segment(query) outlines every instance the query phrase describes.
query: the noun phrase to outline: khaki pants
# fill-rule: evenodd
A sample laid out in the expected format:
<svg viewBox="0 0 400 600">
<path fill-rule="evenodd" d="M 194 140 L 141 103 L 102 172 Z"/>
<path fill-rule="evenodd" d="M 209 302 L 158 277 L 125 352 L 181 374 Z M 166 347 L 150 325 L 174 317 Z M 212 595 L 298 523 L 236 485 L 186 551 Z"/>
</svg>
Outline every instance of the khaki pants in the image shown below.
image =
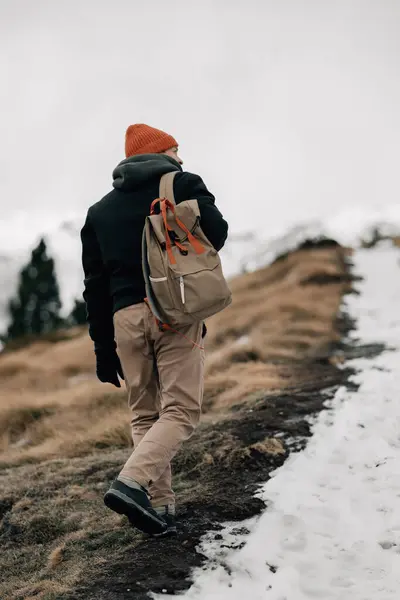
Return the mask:
<svg viewBox="0 0 400 600">
<path fill-rule="evenodd" d="M 174 494 L 171 487 L 171 461 L 183 442 L 191 436 L 200 418 L 204 376 L 204 350 L 192 344 L 192 340 L 201 346 L 202 323 L 179 329 L 187 338 L 174 332 L 160 332 L 153 316 L 146 304 L 142 303 L 119 310 L 114 316 L 115 333 L 117 344 L 117 351 L 120 358 L 127 388 L 129 405 L 132 411 L 132 434 L 134 449 L 132 454 L 121 471 L 121 476 L 133 479 L 148 490 L 154 507 L 170 504 L 174 504 Z"/>
</svg>

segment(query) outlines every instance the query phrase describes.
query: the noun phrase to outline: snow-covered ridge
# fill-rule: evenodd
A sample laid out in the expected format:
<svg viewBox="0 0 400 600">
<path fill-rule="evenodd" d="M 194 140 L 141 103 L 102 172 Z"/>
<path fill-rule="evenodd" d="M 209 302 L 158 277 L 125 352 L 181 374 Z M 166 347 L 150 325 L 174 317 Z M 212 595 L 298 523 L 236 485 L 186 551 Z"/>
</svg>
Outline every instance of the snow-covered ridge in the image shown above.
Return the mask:
<svg viewBox="0 0 400 600">
<path fill-rule="evenodd" d="M 256 600 L 398 600 L 400 585 L 400 521 L 398 508 L 400 492 L 400 448 L 398 403 L 400 347 L 400 321 L 398 307 L 400 300 L 399 251 L 385 241 L 372 251 L 360 250 L 354 255 L 354 272 L 363 278 L 357 285 L 359 295 L 351 295 L 345 300 L 351 316 L 357 320 L 357 329 L 350 335 L 356 344 L 383 343 L 386 349 L 380 356 L 353 359 L 347 363 L 358 373 L 352 378 L 359 387 L 357 391 L 340 388 L 325 410 L 315 419 L 312 437 L 304 451 L 290 456 L 263 487 L 259 494 L 267 504 L 267 508 L 260 518 L 236 525 L 238 536 L 231 525 L 227 527 L 218 543 L 206 537 L 200 549 L 210 558 L 209 564 L 194 572 L 194 585 L 180 597 L 192 600 L 241 600 L 246 597 Z M 240 550 L 227 550 L 225 546 L 244 542 Z M 246 538 L 240 532 L 244 524 L 250 533 Z M 154 599 L 169 598 L 173 596 L 151 594 Z"/>
<path fill-rule="evenodd" d="M 282 230 L 273 235 L 265 235 L 263 239 L 260 234 L 244 234 L 238 238 L 238 242 L 227 246 L 227 255 L 231 257 L 230 262 L 235 264 L 236 270 L 255 270 L 271 263 L 280 256 L 296 249 L 307 240 L 319 240 L 325 238 L 332 239 L 344 246 L 356 248 L 362 245 L 368 245 L 373 242 L 377 233 L 383 238 L 388 237 L 395 237 L 400 235 L 400 203 L 376 210 L 353 207 L 339 213 L 326 222 L 315 220 L 302 223 L 287 230 Z M 235 243 L 235 235 L 231 239 Z"/>
<path fill-rule="evenodd" d="M 294 250 L 306 240 L 315 240 L 325 237 L 332 238 L 343 245 L 357 247 L 362 242 L 372 239 L 377 228 L 382 236 L 400 236 L 400 203 L 377 210 L 353 207 L 341 212 L 327 221 L 307 221 L 291 228 L 284 227 L 278 228 L 270 216 L 268 231 L 256 230 L 252 232 L 232 233 L 222 255 L 225 271 L 228 276 L 232 276 L 242 271 L 260 268 L 274 261 L 278 256 Z M 81 250 L 79 233 L 84 220 L 84 214 L 74 212 L 61 216 L 56 214 L 19 212 L 14 214 L 11 219 L 0 221 L 0 332 L 5 328 L 7 302 L 15 292 L 19 270 L 28 259 L 31 251 L 41 237 L 45 237 L 51 254 L 55 259 L 65 314 L 71 309 L 74 298 L 81 297 L 83 277 L 81 263 Z"/>
</svg>

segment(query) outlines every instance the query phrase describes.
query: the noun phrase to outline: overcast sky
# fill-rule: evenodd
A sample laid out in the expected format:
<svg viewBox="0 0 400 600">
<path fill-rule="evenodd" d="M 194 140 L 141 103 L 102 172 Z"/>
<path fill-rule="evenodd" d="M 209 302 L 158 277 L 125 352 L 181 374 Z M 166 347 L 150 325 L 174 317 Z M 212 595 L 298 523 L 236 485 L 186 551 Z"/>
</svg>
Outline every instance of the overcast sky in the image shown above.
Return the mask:
<svg viewBox="0 0 400 600">
<path fill-rule="evenodd" d="M 0 219 L 7 221 L 19 211 L 61 217 L 81 211 L 110 191 L 112 169 L 123 157 L 125 127 L 132 123 L 144 122 L 166 130 L 178 139 L 187 170 L 201 174 L 235 232 L 255 227 L 261 234 L 290 223 L 331 214 L 337 208 L 352 204 L 372 207 L 399 202 L 400 111 L 400 0 L 150 0 L 0 0 L 0 72 L 1 76 Z"/>
</svg>

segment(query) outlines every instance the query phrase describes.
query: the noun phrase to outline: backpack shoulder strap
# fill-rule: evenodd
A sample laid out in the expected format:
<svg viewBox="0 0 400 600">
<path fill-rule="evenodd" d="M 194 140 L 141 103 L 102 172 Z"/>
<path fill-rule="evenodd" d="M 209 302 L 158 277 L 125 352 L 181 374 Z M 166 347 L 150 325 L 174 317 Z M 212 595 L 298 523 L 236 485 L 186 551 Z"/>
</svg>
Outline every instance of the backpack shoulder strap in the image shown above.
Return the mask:
<svg viewBox="0 0 400 600">
<path fill-rule="evenodd" d="M 166 198 L 174 204 L 176 204 L 175 200 L 173 187 L 174 179 L 178 171 L 174 171 L 165 174 L 161 177 L 159 191 L 159 198 Z"/>
</svg>

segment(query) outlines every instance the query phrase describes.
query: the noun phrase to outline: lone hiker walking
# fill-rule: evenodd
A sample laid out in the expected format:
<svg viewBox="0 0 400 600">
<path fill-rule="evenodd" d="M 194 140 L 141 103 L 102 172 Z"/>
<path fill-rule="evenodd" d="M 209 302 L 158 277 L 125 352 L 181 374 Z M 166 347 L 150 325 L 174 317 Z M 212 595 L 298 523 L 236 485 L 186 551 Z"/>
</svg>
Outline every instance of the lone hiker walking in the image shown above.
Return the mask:
<svg viewBox="0 0 400 600">
<path fill-rule="evenodd" d="M 104 498 L 106 505 L 116 512 L 127 515 L 131 523 L 141 530 L 156 535 L 176 533 L 175 514 L 175 498 L 171 486 L 171 461 L 183 442 L 190 437 L 199 421 L 203 391 L 204 365 L 204 351 L 202 347 L 203 323 L 198 322 L 175 331 L 161 331 L 145 300 L 146 294 L 142 266 L 142 232 L 153 201 L 159 197 L 160 178 L 167 173 L 177 172 L 173 182 L 173 192 L 176 204 L 189 199 L 198 199 L 201 229 L 217 251 L 226 243 L 228 225 L 215 205 L 215 200 L 200 177 L 182 170 L 177 141 L 167 133 L 143 124 L 128 126 L 125 141 L 126 158 L 113 171 L 113 190 L 90 208 L 81 233 L 85 279 L 84 298 L 86 302 L 90 336 L 94 342 L 97 375 L 100 381 L 120 386 L 118 375 L 125 379 L 132 416 L 132 434 L 134 450 Z"/>
</svg>

